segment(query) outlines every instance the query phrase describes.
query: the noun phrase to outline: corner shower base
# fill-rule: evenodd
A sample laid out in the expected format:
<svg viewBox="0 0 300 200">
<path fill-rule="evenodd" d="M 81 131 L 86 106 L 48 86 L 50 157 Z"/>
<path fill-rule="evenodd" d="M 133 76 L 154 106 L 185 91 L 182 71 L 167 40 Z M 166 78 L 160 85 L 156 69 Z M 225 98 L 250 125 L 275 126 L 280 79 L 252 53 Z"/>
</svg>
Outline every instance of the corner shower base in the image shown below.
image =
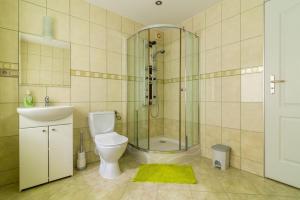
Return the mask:
<svg viewBox="0 0 300 200">
<path fill-rule="evenodd" d="M 170 153 L 166 152 L 147 152 L 140 150 L 139 150 L 134 147 L 130 145 L 128 145 L 127 150 L 128 153 L 134 156 L 139 163 L 146 163 L 144 164 L 153 163 L 176 163 L 178 160 L 190 155 L 195 155 L 195 156 L 199 155 L 200 156 L 201 154 L 200 145 L 195 146 L 186 151 L 178 152 L 174 152 Z"/>
<path fill-rule="evenodd" d="M 150 147 L 151 151 L 178 151 L 179 149 L 179 143 L 177 140 L 161 136 L 150 137 Z M 145 139 L 143 139 L 139 141 L 139 146 L 142 147 L 146 147 L 148 146 L 147 142 L 149 141 Z M 182 149 L 184 149 L 184 145 L 182 145 Z"/>
</svg>

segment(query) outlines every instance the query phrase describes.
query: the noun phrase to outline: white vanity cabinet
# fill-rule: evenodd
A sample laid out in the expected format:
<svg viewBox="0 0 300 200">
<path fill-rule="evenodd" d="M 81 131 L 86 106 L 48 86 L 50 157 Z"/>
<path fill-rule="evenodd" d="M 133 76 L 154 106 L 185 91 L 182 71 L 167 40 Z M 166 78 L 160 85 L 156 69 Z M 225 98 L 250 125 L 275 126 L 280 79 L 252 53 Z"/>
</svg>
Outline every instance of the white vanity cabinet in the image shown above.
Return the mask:
<svg viewBox="0 0 300 200">
<path fill-rule="evenodd" d="M 73 175 L 73 118 L 71 114 L 67 118 L 59 120 L 47 122 L 36 121 L 20 116 L 19 144 L 20 164 L 20 190 L 21 190 L 62 178 Z"/>
<path fill-rule="evenodd" d="M 69 176 L 73 174 L 73 144 L 72 127 L 71 123 L 66 125 L 49 126 L 49 181 L 51 181 L 64 177 Z"/>
<path fill-rule="evenodd" d="M 20 129 L 19 134 L 19 138 L 20 146 L 19 144 L 20 160 L 20 190 L 40 184 L 48 182 L 48 127 L 38 127 L 32 128 Z"/>
</svg>

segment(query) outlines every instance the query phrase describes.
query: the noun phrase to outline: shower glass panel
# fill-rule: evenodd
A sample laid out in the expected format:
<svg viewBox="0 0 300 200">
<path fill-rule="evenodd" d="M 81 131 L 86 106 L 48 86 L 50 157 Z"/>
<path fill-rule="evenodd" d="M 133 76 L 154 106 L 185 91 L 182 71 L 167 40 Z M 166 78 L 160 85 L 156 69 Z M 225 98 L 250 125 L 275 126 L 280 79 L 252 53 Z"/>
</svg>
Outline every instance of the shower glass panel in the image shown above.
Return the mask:
<svg viewBox="0 0 300 200">
<path fill-rule="evenodd" d="M 185 132 L 187 140 L 186 144 L 188 148 L 194 145 L 199 144 L 199 45 L 198 38 L 193 34 L 189 32 L 184 32 L 185 44 L 185 52 L 183 53 L 185 62 L 185 82 L 186 86 L 185 97 Z"/>
<path fill-rule="evenodd" d="M 128 56 L 127 60 L 128 74 L 128 85 L 127 124 L 129 141 L 130 145 L 141 150 L 150 151 L 175 151 L 186 150 L 191 146 L 199 144 L 199 127 L 198 84 L 199 80 L 198 71 L 199 62 L 198 37 L 190 32 L 172 25 L 153 25 L 155 26 L 143 29 L 127 39 L 127 48 Z"/>
</svg>

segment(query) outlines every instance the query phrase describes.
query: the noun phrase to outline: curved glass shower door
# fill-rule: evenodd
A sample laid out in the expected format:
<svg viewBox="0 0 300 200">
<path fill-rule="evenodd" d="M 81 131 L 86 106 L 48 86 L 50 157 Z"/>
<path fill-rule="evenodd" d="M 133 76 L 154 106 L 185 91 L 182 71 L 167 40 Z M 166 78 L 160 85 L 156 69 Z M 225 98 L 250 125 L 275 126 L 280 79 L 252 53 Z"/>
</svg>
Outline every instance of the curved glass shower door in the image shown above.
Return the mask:
<svg viewBox="0 0 300 200">
<path fill-rule="evenodd" d="M 199 51 L 198 47 L 199 43 L 197 36 L 183 29 L 169 25 L 157 26 L 146 28 L 133 35 L 127 41 L 127 50 L 128 86 L 127 129 L 130 144 L 139 149 L 149 151 L 175 151 L 186 150 L 190 147 L 199 143 L 199 108 L 198 104 L 199 82 Z"/>
<path fill-rule="evenodd" d="M 184 40 L 185 50 L 183 53 L 185 69 L 185 89 L 186 87 L 185 96 L 185 134 L 187 139 L 186 144 L 186 148 L 189 148 L 200 143 L 199 128 L 200 130 L 199 114 L 200 110 L 199 109 L 199 68 L 199 38 L 192 33 L 185 31 L 184 34 Z"/>
<path fill-rule="evenodd" d="M 149 107 L 148 109 L 149 99 L 147 94 L 148 88 L 148 82 L 146 77 L 148 77 L 148 73 L 147 69 L 149 58 L 147 46 L 148 42 L 148 31 L 146 30 L 139 33 L 128 39 L 128 45 L 127 43 L 128 53 L 128 58 L 127 62 L 128 70 L 128 78 L 129 76 L 127 91 L 128 89 L 128 129 L 129 143 L 133 144 L 137 147 L 143 149 L 149 149 L 149 124 L 148 115 Z"/>
</svg>

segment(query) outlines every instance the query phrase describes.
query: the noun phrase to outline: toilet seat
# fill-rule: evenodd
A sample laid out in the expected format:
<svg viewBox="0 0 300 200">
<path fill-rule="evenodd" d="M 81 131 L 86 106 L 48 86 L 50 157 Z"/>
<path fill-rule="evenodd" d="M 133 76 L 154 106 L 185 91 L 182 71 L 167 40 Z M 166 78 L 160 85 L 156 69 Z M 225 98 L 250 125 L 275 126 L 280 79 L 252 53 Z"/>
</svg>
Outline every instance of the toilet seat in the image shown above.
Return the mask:
<svg viewBox="0 0 300 200">
<path fill-rule="evenodd" d="M 96 135 L 95 137 L 95 141 L 96 145 L 107 146 L 114 146 L 123 144 L 128 142 L 128 138 L 119 134 L 115 132 L 111 132 L 109 133 L 105 133 Z"/>
</svg>

